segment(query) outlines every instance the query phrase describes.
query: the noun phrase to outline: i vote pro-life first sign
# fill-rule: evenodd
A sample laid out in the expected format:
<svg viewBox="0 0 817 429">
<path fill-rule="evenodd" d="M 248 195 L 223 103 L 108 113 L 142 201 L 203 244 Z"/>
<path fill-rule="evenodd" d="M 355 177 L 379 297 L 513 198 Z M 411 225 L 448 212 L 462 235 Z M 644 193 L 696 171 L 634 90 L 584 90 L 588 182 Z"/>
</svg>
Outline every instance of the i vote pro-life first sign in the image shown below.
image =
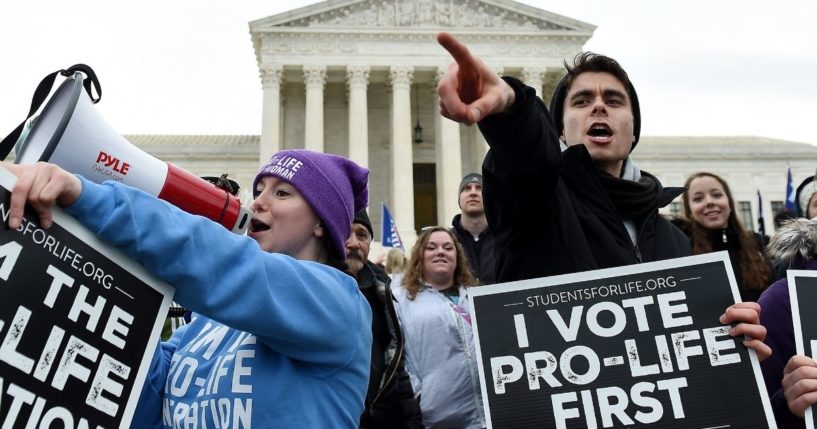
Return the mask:
<svg viewBox="0 0 817 429">
<path fill-rule="evenodd" d="M 489 428 L 604 428 L 616 427 L 655 428 L 776 428 L 755 352 L 744 347 L 718 320 L 726 308 L 740 299 L 726 251 L 691 257 L 473 288 L 469 292 L 484 408 Z"/>
<path fill-rule="evenodd" d="M 40 229 L 37 214 L 28 209 L 20 229 L 11 230 L 8 226 L 9 193 L 17 177 L 0 167 L 0 317 L 0 428 L 128 428 L 172 297 L 172 287 L 150 276 L 139 264 L 130 260 L 117 250 L 103 243 L 75 220 L 57 208 L 53 211 L 54 223 L 50 229 Z"/>
<path fill-rule="evenodd" d="M 804 355 L 817 359 L 817 313 L 815 309 L 817 305 L 817 271 L 799 270 L 788 270 L 787 274 L 795 340 L 797 354 Z M 817 429 L 817 415 L 814 411 L 814 405 L 806 409 L 805 420 L 807 429 Z"/>
</svg>

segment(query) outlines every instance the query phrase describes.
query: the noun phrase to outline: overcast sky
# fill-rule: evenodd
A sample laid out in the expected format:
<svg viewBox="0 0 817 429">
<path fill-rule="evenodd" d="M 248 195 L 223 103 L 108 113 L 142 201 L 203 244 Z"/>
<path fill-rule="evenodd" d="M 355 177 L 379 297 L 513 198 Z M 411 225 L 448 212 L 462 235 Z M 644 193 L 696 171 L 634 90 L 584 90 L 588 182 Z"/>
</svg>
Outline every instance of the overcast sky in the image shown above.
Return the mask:
<svg viewBox="0 0 817 429">
<path fill-rule="evenodd" d="M 100 77 L 104 95 L 96 109 L 121 134 L 260 134 L 262 91 L 248 26 L 251 21 L 317 2 L 302 0 L 149 0 L 131 1 L 107 0 L 25 0 L 5 3 L 0 14 L 0 138 L 12 130 L 26 115 L 37 82 L 48 73 L 78 63 L 90 64 Z M 817 116 L 817 2 L 810 0 L 525 0 L 528 4 L 598 26 L 585 48 L 617 58 L 628 71 L 639 93 L 642 109 L 642 135 L 752 135 L 817 144 L 810 117 Z"/>
</svg>

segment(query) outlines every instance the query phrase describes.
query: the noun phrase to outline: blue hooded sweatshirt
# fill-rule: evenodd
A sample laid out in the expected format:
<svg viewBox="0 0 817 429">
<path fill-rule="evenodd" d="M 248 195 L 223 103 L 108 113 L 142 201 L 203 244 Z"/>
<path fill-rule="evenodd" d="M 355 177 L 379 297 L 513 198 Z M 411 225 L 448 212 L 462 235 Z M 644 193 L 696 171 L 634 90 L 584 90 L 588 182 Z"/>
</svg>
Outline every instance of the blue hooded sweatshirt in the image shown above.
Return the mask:
<svg viewBox="0 0 817 429">
<path fill-rule="evenodd" d="M 174 300 L 197 314 L 192 322 L 177 330 L 170 340 L 157 347 L 132 423 L 132 428 L 294 428 L 356 428 L 367 390 L 371 348 L 371 312 L 354 279 L 330 266 L 263 251 L 253 239 L 231 233 L 213 221 L 186 213 L 139 190 L 110 181 L 100 186 L 81 178 L 83 187 L 80 198 L 65 210 L 86 225 L 93 233 L 145 266 L 147 270 L 176 288 Z"/>
</svg>

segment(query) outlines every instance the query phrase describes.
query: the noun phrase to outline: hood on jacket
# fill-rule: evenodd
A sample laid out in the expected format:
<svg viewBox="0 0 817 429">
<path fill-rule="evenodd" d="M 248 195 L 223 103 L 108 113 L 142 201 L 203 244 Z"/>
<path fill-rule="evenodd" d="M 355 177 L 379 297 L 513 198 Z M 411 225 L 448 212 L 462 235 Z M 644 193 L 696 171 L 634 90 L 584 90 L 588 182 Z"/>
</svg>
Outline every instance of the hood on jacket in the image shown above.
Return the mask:
<svg viewBox="0 0 817 429">
<path fill-rule="evenodd" d="M 806 261 L 817 258 L 817 218 L 810 220 L 803 218 L 796 218 L 784 223 L 771 239 L 767 249 L 769 256 L 782 260 L 793 260 L 795 257 Z"/>
</svg>

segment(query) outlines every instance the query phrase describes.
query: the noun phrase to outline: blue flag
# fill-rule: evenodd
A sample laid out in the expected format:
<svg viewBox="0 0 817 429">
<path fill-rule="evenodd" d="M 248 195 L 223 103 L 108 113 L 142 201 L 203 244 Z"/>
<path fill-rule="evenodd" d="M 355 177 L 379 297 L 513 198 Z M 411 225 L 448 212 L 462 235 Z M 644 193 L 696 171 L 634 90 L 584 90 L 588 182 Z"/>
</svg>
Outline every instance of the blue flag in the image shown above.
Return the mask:
<svg viewBox="0 0 817 429">
<path fill-rule="evenodd" d="M 383 247 L 392 247 L 394 248 L 403 249 L 403 245 L 397 229 L 396 225 L 385 204 L 381 202 L 381 243 Z"/>
<path fill-rule="evenodd" d="M 786 197 L 785 201 L 784 210 L 793 212 L 795 209 L 795 190 L 793 182 L 793 179 L 790 166 L 787 169 L 787 176 Z"/>
</svg>

